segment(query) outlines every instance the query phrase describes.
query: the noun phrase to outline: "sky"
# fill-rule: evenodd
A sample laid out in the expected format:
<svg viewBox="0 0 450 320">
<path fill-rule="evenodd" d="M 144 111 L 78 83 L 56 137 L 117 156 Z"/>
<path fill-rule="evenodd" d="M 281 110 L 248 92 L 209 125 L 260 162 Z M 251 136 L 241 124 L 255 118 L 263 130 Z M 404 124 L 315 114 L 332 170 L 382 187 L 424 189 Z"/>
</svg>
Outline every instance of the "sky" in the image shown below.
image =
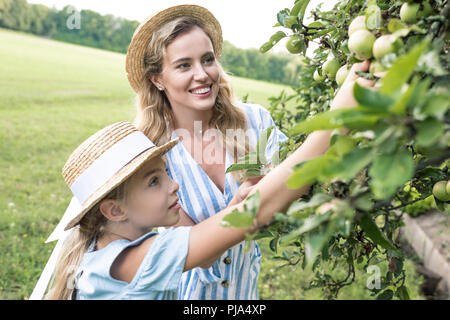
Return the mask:
<svg viewBox="0 0 450 320">
<path fill-rule="evenodd" d="M 246 49 L 249 48 L 258 48 L 264 43 L 269 40 L 270 36 L 277 31 L 282 30 L 286 32 L 287 29 L 272 27 L 277 22 L 276 17 L 277 12 L 285 8 L 291 9 L 293 7 L 295 0 L 193 0 L 189 1 L 181 0 L 129 0 L 125 1 L 111 0 L 26 0 L 30 3 L 40 3 L 50 7 L 54 7 L 60 10 L 66 5 L 70 4 L 78 10 L 89 9 L 97 12 L 103 15 L 110 14 L 132 20 L 142 21 L 150 15 L 174 5 L 185 4 L 195 4 L 203 6 L 213 13 L 221 25 L 224 40 L 227 40 L 237 47 Z M 305 16 L 307 22 L 311 8 L 316 7 L 319 3 L 323 2 L 322 9 L 331 9 L 337 0 L 311 0 L 307 8 Z M 284 45 L 285 39 L 284 39 L 271 50 L 277 52 L 287 52 Z"/>
</svg>

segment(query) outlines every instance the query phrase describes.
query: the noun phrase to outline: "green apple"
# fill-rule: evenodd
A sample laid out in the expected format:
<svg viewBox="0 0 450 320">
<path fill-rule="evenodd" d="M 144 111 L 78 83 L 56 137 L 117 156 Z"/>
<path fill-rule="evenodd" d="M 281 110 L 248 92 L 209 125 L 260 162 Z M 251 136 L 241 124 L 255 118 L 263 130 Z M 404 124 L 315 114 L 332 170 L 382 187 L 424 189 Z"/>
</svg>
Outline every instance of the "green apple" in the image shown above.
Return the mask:
<svg viewBox="0 0 450 320">
<path fill-rule="evenodd" d="M 304 40 L 299 37 L 300 36 L 294 35 L 290 37 L 286 43 L 286 48 L 290 53 L 295 54 L 302 52 L 305 46 Z"/>
<path fill-rule="evenodd" d="M 413 23 L 417 21 L 418 15 L 417 15 L 419 8 L 419 4 L 410 4 L 405 2 L 402 6 L 400 10 L 400 18 L 403 22 L 408 23 Z"/>
<path fill-rule="evenodd" d="M 360 60 L 364 60 L 368 59 L 372 57 L 372 48 L 374 43 L 376 39 L 374 35 L 367 30 L 363 30 L 361 29 L 354 32 L 350 37 L 348 43 L 348 47 L 351 52 L 355 54 L 356 57 Z"/>
<path fill-rule="evenodd" d="M 350 70 L 347 64 L 346 64 L 339 68 L 339 69 L 336 74 L 336 81 L 339 86 L 341 86 L 344 82 L 348 75 L 350 71 Z"/>
<path fill-rule="evenodd" d="M 448 181 L 438 181 L 433 187 L 433 194 L 436 199 L 437 197 L 437 199 L 445 202 L 450 201 L 450 193 L 447 193 L 446 188 L 447 190 L 447 187 Z"/>
<path fill-rule="evenodd" d="M 429 15 L 434 11 L 428 2 L 423 2 L 423 9 L 419 11 L 420 8 L 420 4 L 414 3 L 404 3 L 401 8 L 400 11 L 400 17 L 403 22 L 411 24 L 417 22 L 419 18 L 428 16 Z"/>
<path fill-rule="evenodd" d="M 322 67 L 323 73 L 327 78 L 334 80 L 336 76 L 336 74 L 340 67 L 339 61 L 335 58 L 331 58 L 324 63 Z"/>
<path fill-rule="evenodd" d="M 376 59 L 380 59 L 386 54 L 395 52 L 395 47 L 394 42 L 395 44 L 396 38 L 391 34 L 385 34 L 376 39 L 373 45 L 373 55 Z"/>
<path fill-rule="evenodd" d="M 449 195 L 450 193 L 450 180 L 448 180 L 447 183 L 446 187 L 446 191 Z"/>
<path fill-rule="evenodd" d="M 319 74 L 318 70 L 316 69 L 313 75 L 313 79 L 318 82 L 322 82 L 325 78 L 324 76 Z"/>
<path fill-rule="evenodd" d="M 355 32 L 355 31 L 363 29 L 366 30 L 365 20 L 365 16 L 359 16 L 354 19 L 353 19 L 348 28 L 348 34 L 349 36 Z"/>
<path fill-rule="evenodd" d="M 369 71 L 371 75 L 374 75 L 376 73 L 383 72 L 387 70 L 386 68 L 381 65 L 382 64 L 377 61 L 372 61 L 370 65 Z"/>
</svg>

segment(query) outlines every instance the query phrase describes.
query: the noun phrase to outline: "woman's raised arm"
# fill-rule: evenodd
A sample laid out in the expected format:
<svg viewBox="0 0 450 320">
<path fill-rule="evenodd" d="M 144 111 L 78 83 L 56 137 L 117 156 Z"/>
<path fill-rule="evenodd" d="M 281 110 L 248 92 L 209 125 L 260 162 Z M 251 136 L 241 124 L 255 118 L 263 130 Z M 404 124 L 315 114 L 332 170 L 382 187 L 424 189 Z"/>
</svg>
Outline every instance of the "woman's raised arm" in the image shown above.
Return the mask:
<svg viewBox="0 0 450 320">
<path fill-rule="evenodd" d="M 256 225 L 262 225 L 270 223 L 275 212 L 284 212 L 290 205 L 294 201 L 309 190 L 310 185 L 306 185 L 296 189 L 287 188 L 287 181 L 292 173 L 292 169 L 295 165 L 322 155 L 328 150 L 330 141 L 331 131 L 318 131 L 310 134 L 301 146 L 257 183 L 249 195 L 259 191 L 260 195 L 260 205 L 255 217 Z M 245 239 L 245 234 L 255 232 L 256 228 L 226 228 L 219 225 L 224 216 L 236 209 L 243 211 L 243 203 L 228 207 L 211 217 L 192 227 L 190 238 L 189 249 L 185 264 L 185 271 L 196 267 L 227 250 Z M 353 85 L 356 80 L 360 85 L 368 87 L 373 86 L 374 82 L 358 77 L 355 72 L 368 70 L 369 62 L 367 61 L 353 65 L 349 75 L 332 102 L 332 109 L 357 106 L 353 96 Z"/>
</svg>

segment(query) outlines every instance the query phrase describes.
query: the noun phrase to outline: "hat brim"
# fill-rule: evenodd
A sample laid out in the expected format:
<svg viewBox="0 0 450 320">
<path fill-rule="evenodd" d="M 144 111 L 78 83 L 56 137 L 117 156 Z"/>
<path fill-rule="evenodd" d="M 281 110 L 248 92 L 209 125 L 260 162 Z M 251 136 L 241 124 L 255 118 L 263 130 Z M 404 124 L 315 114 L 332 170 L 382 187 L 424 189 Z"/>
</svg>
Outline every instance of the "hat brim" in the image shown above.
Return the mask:
<svg viewBox="0 0 450 320">
<path fill-rule="evenodd" d="M 197 5 L 178 5 L 164 10 L 148 18 L 137 27 L 131 41 L 126 57 L 126 71 L 128 79 L 134 91 L 138 93 L 140 90 L 144 74 L 144 57 L 147 46 L 154 31 L 164 24 L 177 18 L 186 16 L 194 18 L 200 21 L 204 24 L 207 31 L 210 35 L 217 59 L 220 57 L 222 49 L 222 32 L 220 24 L 211 12 L 205 8 Z"/>
<path fill-rule="evenodd" d="M 108 194 L 143 166 L 148 161 L 156 157 L 164 155 L 166 153 L 178 143 L 178 138 L 168 142 L 163 145 L 158 147 L 154 147 L 143 152 L 136 157 L 123 167 L 110 179 L 101 187 L 98 189 L 81 205 L 82 209 L 66 226 L 64 230 L 69 230 L 78 224 L 89 210 L 100 201 Z"/>
</svg>

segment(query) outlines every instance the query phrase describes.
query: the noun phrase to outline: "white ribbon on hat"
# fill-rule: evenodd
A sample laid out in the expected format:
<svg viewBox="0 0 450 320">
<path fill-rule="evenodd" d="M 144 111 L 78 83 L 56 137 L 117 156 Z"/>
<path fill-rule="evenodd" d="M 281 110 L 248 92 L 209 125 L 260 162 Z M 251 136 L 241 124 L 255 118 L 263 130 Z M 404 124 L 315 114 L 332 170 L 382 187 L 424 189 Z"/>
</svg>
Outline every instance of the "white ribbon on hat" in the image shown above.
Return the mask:
<svg viewBox="0 0 450 320">
<path fill-rule="evenodd" d="M 155 146 L 142 132 L 136 131 L 127 136 L 116 143 L 107 150 L 86 169 L 73 183 L 70 187 L 74 195 L 60 222 L 46 241 L 46 243 L 58 240 L 56 245 L 30 297 L 29 300 L 41 300 L 44 295 L 51 277 L 55 269 L 58 257 L 64 242 L 73 230 L 72 228 L 64 232 L 66 225 L 82 211 L 82 203 L 88 199 L 96 190 L 102 186 L 118 172 L 124 166 L 143 152 Z"/>
</svg>

